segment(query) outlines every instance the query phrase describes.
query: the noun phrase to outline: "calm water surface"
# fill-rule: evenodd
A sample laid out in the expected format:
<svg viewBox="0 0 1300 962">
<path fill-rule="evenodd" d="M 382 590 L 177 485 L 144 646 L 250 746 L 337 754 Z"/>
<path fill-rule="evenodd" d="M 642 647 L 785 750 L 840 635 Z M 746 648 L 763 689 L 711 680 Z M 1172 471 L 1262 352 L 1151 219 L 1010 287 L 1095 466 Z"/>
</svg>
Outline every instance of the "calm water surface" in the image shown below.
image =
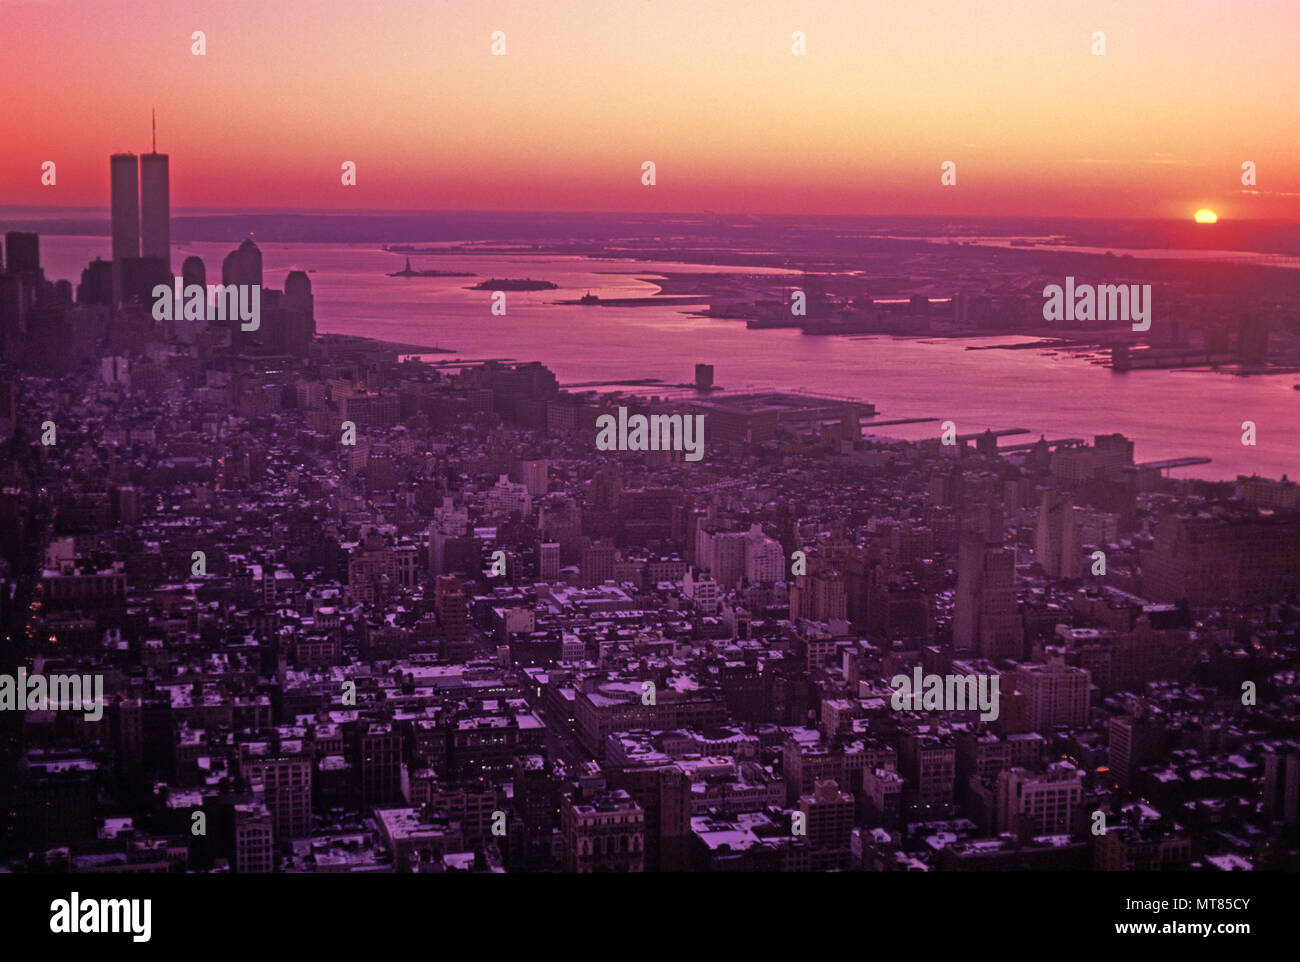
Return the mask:
<svg viewBox="0 0 1300 962">
<path fill-rule="evenodd" d="M 281 289 L 288 270 L 300 267 L 311 272 L 318 331 L 367 336 L 453 350 L 451 357 L 539 360 L 555 371 L 562 384 L 653 377 L 675 384 L 691 381 L 695 362 L 713 363 L 716 384 L 729 391 L 753 388 L 796 389 L 861 398 L 875 404 L 882 418 L 931 417 L 954 420 L 960 433 L 1022 427 L 1034 432 L 1003 443 L 1119 432 L 1135 440 L 1138 461 L 1188 456 L 1211 457 L 1213 463 L 1177 471 L 1180 476 L 1228 479 L 1244 474 L 1300 477 L 1300 449 L 1295 439 L 1300 420 L 1300 374 L 1251 377 L 1188 371 L 1147 371 L 1116 374 L 1076 356 L 1038 351 L 967 351 L 966 346 L 1016 342 L 1019 338 L 939 339 L 811 337 L 794 330 L 748 331 L 743 322 L 692 317 L 678 308 L 563 307 L 552 302 L 592 292 L 604 297 L 652 295 L 654 271 L 713 272 L 714 266 L 603 260 L 538 254 L 412 256 L 412 268 L 475 272 L 474 278 L 388 278 L 385 273 L 403 268 L 403 258 L 369 245 L 261 244 L 267 286 Z M 110 253 L 108 237 L 42 236 L 40 247 L 48 278 L 78 280 L 87 261 Z M 507 316 L 490 315 L 490 293 L 463 289 L 489 277 L 545 279 L 560 285 L 557 291 L 507 293 Z M 232 244 L 174 245 L 174 270 L 192 253 L 204 258 L 210 284 L 219 281 L 221 261 Z M 935 435 L 938 424 L 886 427 L 881 433 L 908 439 Z M 1257 446 L 1243 447 L 1241 423 L 1249 419 L 1257 424 Z"/>
</svg>

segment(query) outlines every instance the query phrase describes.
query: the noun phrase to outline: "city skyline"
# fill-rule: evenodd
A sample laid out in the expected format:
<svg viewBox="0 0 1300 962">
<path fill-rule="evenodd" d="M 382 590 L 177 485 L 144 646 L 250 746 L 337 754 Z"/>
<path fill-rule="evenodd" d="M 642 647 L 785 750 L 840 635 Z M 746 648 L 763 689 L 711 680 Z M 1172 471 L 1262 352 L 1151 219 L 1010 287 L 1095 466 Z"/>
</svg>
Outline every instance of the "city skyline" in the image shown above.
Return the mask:
<svg viewBox="0 0 1300 962">
<path fill-rule="evenodd" d="M 1300 8 L 1187 0 L 961 3 L 582 3 L 278 0 L 256 5 L 0 1 L 18 47 L 0 66 L 7 151 L 0 152 L 0 876 L 18 878 L 17 929 L 188 946 L 219 915 L 236 940 L 296 918 L 312 892 L 286 875 L 350 875 L 349 906 L 397 931 L 423 922 L 432 890 L 460 930 L 468 875 L 544 874 L 557 895 L 587 874 L 696 876 L 707 898 L 734 888 L 751 912 L 779 874 L 827 874 L 827 888 L 888 912 L 920 895 L 922 923 L 959 939 L 983 935 L 945 917 L 1029 917 L 1021 943 L 1072 933 L 1242 935 L 1285 908 L 1273 878 L 1300 870 L 1300 177 L 1293 63 Z M 355 928 L 373 949 L 375 925 L 338 917 L 290 938 L 296 947 Z M 858 918 L 801 886 L 799 922 Z M 583 913 L 624 918 L 626 882 L 612 880 Z M 870 925 L 888 947 L 916 944 L 913 927 Z"/>
</svg>

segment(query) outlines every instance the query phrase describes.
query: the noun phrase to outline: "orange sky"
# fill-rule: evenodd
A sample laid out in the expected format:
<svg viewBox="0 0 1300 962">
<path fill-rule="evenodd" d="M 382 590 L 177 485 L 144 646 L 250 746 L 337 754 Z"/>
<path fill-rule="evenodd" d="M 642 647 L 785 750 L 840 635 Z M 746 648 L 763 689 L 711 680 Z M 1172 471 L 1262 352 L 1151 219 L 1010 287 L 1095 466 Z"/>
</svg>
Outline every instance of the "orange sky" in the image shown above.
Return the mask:
<svg viewBox="0 0 1300 962">
<path fill-rule="evenodd" d="M 801 4 L 771 0 L 415 0 L 278 0 L 226 2 L 1 0 L 0 204 L 108 206 L 108 154 L 148 150 L 150 106 L 159 110 L 159 149 L 171 155 L 173 208 L 497 209 L 1181 217 L 1208 206 L 1224 218 L 1300 219 L 1300 2 L 987 0 L 818 0 Z M 940 186 L 940 163 L 957 163 L 957 187 Z M 340 163 L 357 163 L 357 187 L 341 186 Z M 1257 164 L 1257 189 L 1241 186 L 1241 163 Z M 658 164 L 655 188 L 639 182 L 644 159 Z M 57 186 L 41 186 L 41 163 L 57 163 Z M 506 56 L 490 54 L 492 31 L 506 32 Z M 190 53 L 194 30 L 206 31 L 206 57 Z M 791 55 L 794 30 L 806 32 L 807 56 Z M 1090 53 L 1094 30 L 1106 31 L 1106 56 Z"/>
</svg>

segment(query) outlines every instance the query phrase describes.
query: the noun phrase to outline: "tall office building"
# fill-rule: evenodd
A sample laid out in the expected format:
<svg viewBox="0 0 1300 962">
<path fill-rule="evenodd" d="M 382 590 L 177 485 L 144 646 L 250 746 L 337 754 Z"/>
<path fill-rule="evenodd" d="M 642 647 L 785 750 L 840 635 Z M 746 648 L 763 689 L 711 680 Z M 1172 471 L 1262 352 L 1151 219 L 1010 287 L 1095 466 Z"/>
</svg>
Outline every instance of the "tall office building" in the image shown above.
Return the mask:
<svg viewBox="0 0 1300 962">
<path fill-rule="evenodd" d="M 848 593 L 844 573 L 820 556 L 814 556 L 808 559 L 808 570 L 806 574 L 795 575 L 790 590 L 790 616 L 793 621 L 802 618 L 819 622 L 847 619 L 848 615 Z"/>
<path fill-rule="evenodd" d="M 1015 548 L 987 543 L 981 534 L 967 531 L 961 535 L 958 558 L 958 583 L 953 628 L 954 648 L 958 651 L 976 651 L 983 657 L 992 659 L 1024 657 L 1024 639 L 1023 624 L 1018 608 L 1015 590 Z"/>
<path fill-rule="evenodd" d="M 310 279 L 305 271 L 295 270 L 288 273 L 285 280 L 283 296 L 279 298 L 279 307 L 269 309 L 264 320 L 271 322 L 263 336 L 263 343 L 276 352 L 304 359 L 309 355 L 315 334 L 314 305 Z"/>
<path fill-rule="evenodd" d="M 195 344 L 200 334 L 208 327 L 208 299 L 206 291 L 206 270 L 203 260 L 197 256 L 190 256 L 184 259 L 181 269 L 182 288 L 188 292 L 191 287 L 196 286 L 203 291 L 204 314 L 197 318 L 183 314 L 172 321 L 172 328 L 176 336 L 182 341 L 188 344 Z"/>
<path fill-rule="evenodd" d="M 1091 673 L 1086 669 L 1065 664 L 1063 651 L 1049 647 L 1046 664 L 1023 664 L 1018 667 L 1012 678 L 1013 689 L 1025 695 L 1028 724 L 1032 730 L 1040 732 L 1059 726 L 1079 727 L 1087 725 L 1091 684 Z"/>
<path fill-rule="evenodd" d="M 997 818 L 999 832 L 1014 833 L 1026 828 L 1035 835 L 1069 834 L 1072 828 L 1074 810 L 1081 803 L 1084 773 L 1068 761 L 1060 761 L 1049 765 L 1045 773 L 1036 773 L 1014 767 L 999 774 L 997 785 Z"/>
<path fill-rule="evenodd" d="M 617 556 L 615 546 L 606 544 L 590 544 L 582 550 L 580 565 L 584 587 L 596 587 L 614 579 Z"/>
<path fill-rule="evenodd" d="M 379 804 L 399 804 L 404 798 L 402 787 L 402 756 L 403 736 L 391 723 L 359 719 L 347 723 L 344 728 L 344 741 L 349 751 L 356 782 L 360 790 L 359 802 L 363 807 Z"/>
<path fill-rule="evenodd" d="M 753 524 L 745 537 L 745 575 L 752 584 L 763 584 L 786 580 L 786 557 L 777 541 L 765 535 L 758 524 Z"/>
<path fill-rule="evenodd" d="M 175 281 L 166 261 L 157 257 L 126 257 L 120 261 L 114 258 L 113 265 L 118 283 L 116 301 L 120 302 L 134 299 L 142 305 L 150 305 L 153 301 L 153 291 L 159 284 L 170 288 Z"/>
<path fill-rule="evenodd" d="M 187 288 L 192 285 L 196 285 L 206 290 L 206 270 L 203 260 L 197 256 L 190 256 L 185 259 L 182 266 L 182 272 L 183 286 Z"/>
<path fill-rule="evenodd" d="M 140 258 L 139 194 L 138 159 L 136 154 L 113 154 L 110 159 L 111 185 L 111 247 L 113 266 L 113 299 L 115 304 L 121 300 L 123 291 L 122 268 L 127 258 Z"/>
<path fill-rule="evenodd" d="M 1285 513 L 1233 519 L 1169 514 L 1157 523 L 1152 548 L 1142 552 L 1143 592 L 1155 601 L 1188 600 L 1193 607 L 1264 602 L 1283 597 L 1300 588 L 1300 521 Z"/>
<path fill-rule="evenodd" d="M 561 555 L 561 549 L 559 544 L 554 542 L 542 542 L 539 547 L 538 570 L 538 576 L 542 582 L 551 583 L 559 580 Z"/>
<path fill-rule="evenodd" d="M 908 821 L 926 821 L 951 817 L 954 811 L 956 779 L 956 747 L 949 735 L 939 735 L 924 731 L 904 732 L 900 741 L 897 763 L 899 773 L 904 776 L 903 807 Z"/>
<path fill-rule="evenodd" d="M 853 795 L 840 791 L 835 779 L 816 779 L 813 793 L 799 797 L 799 811 L 803 814 L 807 840 L 812 851 L 812 871 L 848 870 L 851 861 L 850 838 L 853 829 L 855 804 Z"/>
<path fill-rule="evenodd" d="M 276 860 L 274 842 L 274 819 L 263 801 L 259 801 L 234 805 L 234 871 L 239 874 L 270 873 L 274 871 Z"/>
<path fill-rule="evenodd" d="M 696 534 L 696 563 L 702 569 L 707 569 L 718 583 L 725 588 L 737 587 L 746 572 L 746 543 L 748 535 L 744 532 L 718 531 L 701 525 Z"/>
<path fill-rule="evenodd" d="M 263 277 L 262 258 L 260 250 L 251 239 L 245 239 L 238 248 L 227 255 L 222 264 L 222 285 L 234 285 L 261 286 Z"/>
<path fill-rule="evenodd" d="M 98 257 L 83 269 L 80 283 L 77 288 L 76 300 L 79 305 L 95 305 L 112 306 L 112 291 L 113 263 Z"/>
<path fill-rule="evenodd" d="M 286 276 L 284 291 L 284 296 L 281 300 L 281 308 L 303 314 L 309 317 L 314 317 L 314 300 L 312 292 L 310 279 L 305 271 L 299 270 L 292 270 Z"/>
<path fill-rule="evenodd" d="M 248 289 L 247 296 L 251 296 L 251 288 L 255 286 L 260 289 L 263 284 L 262 254 L 251 239 L 245 239 L 236 250 L 229 253 L 223 260 L 221 270 L 221 283 L 225 288 L 240 287 Z M 262 330 L 257 333 L 243 331 L 237 311 L 233 312 L 227 306 L 222 320 L 222 310 L 216 309 L 209 312 L 208 329 L 223 328 L 229 331 L 232 347 L 238 351 L 253 341 L 260 341 L 266 336 Z M 271 318 L 265 318 L 265 326 L 271 326 Z"/>
<path fill-rule="evenodd" d="M 1108 762 L 1111 774 L 1122 787 L 1128 787 L 1134 773 L 1144 765 L 1155 763 L 1165 751 L 1165 726 L 1162 719 L 1150 715 L 1143 703 L 1130 714 L 1112 717 L 1108 724 L 1109 745 Z"/>
<path fill-rule="evenodd" d="M 1264 773 L 1262 792 L 1263 798 L 1263 814 L 1268 818 L 1294 823 L 1300 810 L 1300 747 L 1293 741 L 1268 746 L 1263 755 Z"/>
<path fill-rule="evenodd" d="M 474 646 L 468 635 L 467 601 L 464 587 L 456 576 L 438 576 L 435 582 L 435 611 L 443 636 L 443 655 L 449 662 L 458 663 L 465 661 L 473 656 Z"/>
<path fill-rule="evenodd" d="M 34 275 L 40 273 L 39 242 L 38 234 L 31 232 L 11 232 L 5 234 L 5 244 L 8 275 L 30 274 Z"/>
<path fill-rule="evenodd" d="M 312 830 L 312 758 L 300 750 L 270 751 L 264 745 L 242 745 L 240 751 L 240 772 L 250 784 L 260 787 L 264 801 L 272 816 L 274 837 L 282 839 L 309 837 Z"/>
<path fill-rule="evenodd" d="M 169 155 L 154 153 L 142 154 L 139 159 L 140 175 L 140 214 L 141 226 L 140 237 L 143 257 L 164 259 L 169 274 L 171 270 L 170 250 L 169 193 Z"/>
<path fill-rule="evenodd" d="M 526 485 L 530 497 L 544 497 L 548 491 L 549 483 L 549 459 L 529 459 L 519 461 L 516 467 L 520 482 Z"/>
<path fill-rule="evenodd" d="M 1071 580 L 1082 578 L 1083 558 L 1079 528 L 1072 500 L 1051 489 L 1046 489 L 1042 495 L 1036 529 L 1036 560 L 1050 577 Z"/>
<path fill-rule="evenodd" d="M 44 322 L 39 318 L 38 297 L 46 286 L 40 266 L 38 234 L 29 232 L 8 232 L 5 236 L 7 273 L 0 275 L 0 358 L 14 360 L 34 349 L 28 342 L 28 336 L 49 334 L 49 321 L 59 320 L 63 312 L 58 308 L 51 308 Z"/>
</svg>

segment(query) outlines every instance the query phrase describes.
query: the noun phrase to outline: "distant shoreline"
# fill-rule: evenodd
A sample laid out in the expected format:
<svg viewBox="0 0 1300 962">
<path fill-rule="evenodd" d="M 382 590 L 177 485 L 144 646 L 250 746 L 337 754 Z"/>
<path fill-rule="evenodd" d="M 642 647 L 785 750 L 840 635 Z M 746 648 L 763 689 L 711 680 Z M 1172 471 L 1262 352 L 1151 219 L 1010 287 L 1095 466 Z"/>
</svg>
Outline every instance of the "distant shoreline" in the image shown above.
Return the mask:
<svg viewBox="0 0 1300 962">
<path fill-rule="evenodd" d="M 395 351 L 400 354 L 455 354 L 460 352 L 453 349 L 416 345 L 363 336 L 334 333 L 320 333 L 315 339 L 327 345 L 342 346 L 350 345 L 360 347 L 369 345 L 379 349 Z"/>
</svg>

